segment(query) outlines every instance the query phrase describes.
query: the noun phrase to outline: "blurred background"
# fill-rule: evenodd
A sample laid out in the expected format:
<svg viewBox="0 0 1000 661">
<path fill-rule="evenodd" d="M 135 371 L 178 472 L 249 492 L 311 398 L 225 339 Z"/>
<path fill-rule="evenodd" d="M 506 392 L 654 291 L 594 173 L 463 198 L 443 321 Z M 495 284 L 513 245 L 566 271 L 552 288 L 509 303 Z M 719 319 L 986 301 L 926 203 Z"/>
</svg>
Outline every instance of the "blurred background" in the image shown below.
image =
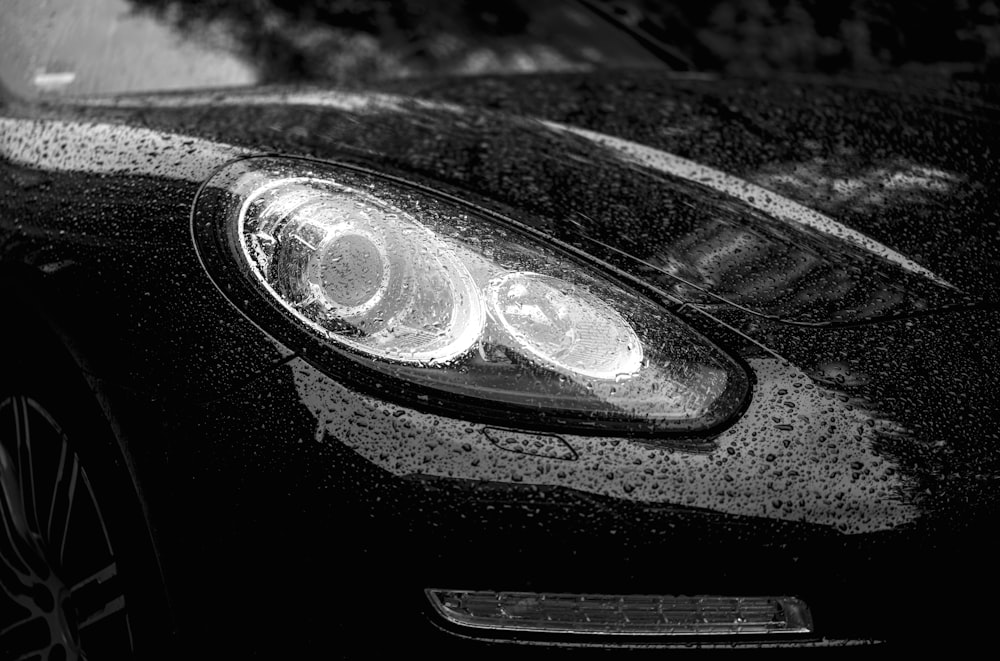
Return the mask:
<svg viewBox="0 0 1000 661">
<path fill-rule="evenodd" d="M 571 0 L 0 0 L 0 81 L 16 94 L 27 96 L 119 92 L 301 81 L 357 86 L 379 79 L 424 75 L 586 70 L 619 66 L 655 67 L 741 75 L 767 75 L 779 72 L 833 75 L 918 77 L 923 80 L 993 82 L 1000 80 L 1000 0 L 783 0 L 677 0 L 673 2 Z"/>
</svg>

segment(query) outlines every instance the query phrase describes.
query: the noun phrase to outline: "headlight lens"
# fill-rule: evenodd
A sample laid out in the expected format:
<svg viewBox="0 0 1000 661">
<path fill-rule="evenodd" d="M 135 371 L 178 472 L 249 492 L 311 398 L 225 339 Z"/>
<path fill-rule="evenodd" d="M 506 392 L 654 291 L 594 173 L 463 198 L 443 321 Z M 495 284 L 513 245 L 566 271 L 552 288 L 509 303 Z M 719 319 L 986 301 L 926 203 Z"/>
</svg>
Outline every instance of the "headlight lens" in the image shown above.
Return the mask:
<svg viewBox="0 0 1000 661">
<path fill-rule="evenodd" d="M 464 264 L 415 219 L 358 190 L 307 178 L 288 178 L 269 183 L 248 194 L 240 213 L 240 242 L 246 258 L 263 285 L 317 332 L 349 348 L 371 356 L 405 363 L 430 364 L 444 363 L 468 351 L 481 335 L 485 316 L 475 282 Z"/>
<path fill-rule="evenodd" d="M 567 247 L 511 222 L 442 195 L 359 169 L 300 160 L 264 157 L 239 161 L 216 174 L 203 188 L 196 203 L 194 233 L 203 261 L 224 292 L 255 321 L 335 376 L 378 395 L 467 417 L 525 427 L 556 424 L 579 431 L 648 434 L 704 431 L 724 423 L 740 407 L 748 389 L 744 370 L 660 305 L 637 293 Z"/>
<path fill-rule="evenodd" d="M 642 345 L 633 328 L 611 307 L 585 290 L 573 287 L 563 280 L 535 273 L 514 272 L 505 274 L 491 281 L 487 288 L 488 307 L 497 332 L 506 336 L 511 344 L 542 363 L 568 373 L 599 380 L 626 379 L 639 372 L 642 361 Z"/>
</svg>

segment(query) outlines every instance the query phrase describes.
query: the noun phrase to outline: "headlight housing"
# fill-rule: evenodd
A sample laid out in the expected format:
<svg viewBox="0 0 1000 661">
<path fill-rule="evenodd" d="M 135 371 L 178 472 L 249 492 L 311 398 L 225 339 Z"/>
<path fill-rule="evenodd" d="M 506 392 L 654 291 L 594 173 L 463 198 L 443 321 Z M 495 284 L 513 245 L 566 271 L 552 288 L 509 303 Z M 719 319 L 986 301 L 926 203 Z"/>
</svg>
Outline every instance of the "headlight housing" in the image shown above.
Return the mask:
<svg viewBox="0 0 1000 661">
<path fill-rule="evenodd" d="M 239 160 L 215 174 L 200 190 L 192 219 L 195 242 L 207 270 L 229 299 L 256 323 L 334 377 L 380 397 L 465 418 L 517 427 L 551 427 L 582 432 L 692 439 L 727 422 L 741 406 L 749 390 L 746 372 L 735 362 L 668 311 L 574 249 L 509 220 L 437 192 L 357 167 L 290 158 L 262 157 Z"/>
</svg>

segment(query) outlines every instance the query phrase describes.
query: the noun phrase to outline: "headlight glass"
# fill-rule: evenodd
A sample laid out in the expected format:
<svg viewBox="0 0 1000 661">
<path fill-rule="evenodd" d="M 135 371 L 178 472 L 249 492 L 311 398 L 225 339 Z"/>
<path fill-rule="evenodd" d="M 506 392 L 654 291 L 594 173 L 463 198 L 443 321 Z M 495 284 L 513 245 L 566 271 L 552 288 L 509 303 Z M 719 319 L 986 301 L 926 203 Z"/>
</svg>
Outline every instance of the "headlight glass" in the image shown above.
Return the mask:
<svg viewBox="0 0 1000 661">
<path fill-rule="evenodd" d="M 727 421 L 746 398 L 747 378 L 740 366 L 661 306 L 568 247 L 506 219 L 434 191 L 354 167 L 264 156 L 236 162 L 213 176 L 199 194 L 194 213 L 194 236 L 206 267 L 229 298 L 252 319 L 332 375 L 380 396 L 464 417 L 524 427 L 557 425 L 579 431 L 660 435 L 706 431 Z"/>
<path fill-rule="evenodd" d="M 249 193 L 240 212 L 240 247 L 259 281 L 309 325 L 336 343 L 373 357 L 406 363 L 431 365 L 447 362 L 469 351 L 483 331 L 484 313 L 481 298 L 469 270 L 454 251 L 446 249 L 420 222 L 360 190 L 313 178 L 283 178 L 267 184 Z"/>
</svg>

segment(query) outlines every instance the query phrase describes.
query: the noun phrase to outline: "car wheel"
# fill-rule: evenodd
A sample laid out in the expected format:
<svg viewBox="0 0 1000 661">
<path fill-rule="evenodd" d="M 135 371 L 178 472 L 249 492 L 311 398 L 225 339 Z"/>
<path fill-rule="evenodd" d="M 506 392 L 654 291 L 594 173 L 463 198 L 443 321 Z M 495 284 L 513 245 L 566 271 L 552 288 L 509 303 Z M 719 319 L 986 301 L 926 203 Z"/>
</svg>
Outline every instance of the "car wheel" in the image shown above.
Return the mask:
<svg viewBox="0 0 1000 661">
<path fill-rule="evenodd" d="M 128 658 L 149 653 L 148 632 L 163 626 L 149 621 L 150 606 L 164 600 L 158 565 L 140 503 L 112 432 L 75 366 L 69 370 L 66 351 L 32 341 L 0 360 L 0 659 L 30 659 Z"/>
</svg>

